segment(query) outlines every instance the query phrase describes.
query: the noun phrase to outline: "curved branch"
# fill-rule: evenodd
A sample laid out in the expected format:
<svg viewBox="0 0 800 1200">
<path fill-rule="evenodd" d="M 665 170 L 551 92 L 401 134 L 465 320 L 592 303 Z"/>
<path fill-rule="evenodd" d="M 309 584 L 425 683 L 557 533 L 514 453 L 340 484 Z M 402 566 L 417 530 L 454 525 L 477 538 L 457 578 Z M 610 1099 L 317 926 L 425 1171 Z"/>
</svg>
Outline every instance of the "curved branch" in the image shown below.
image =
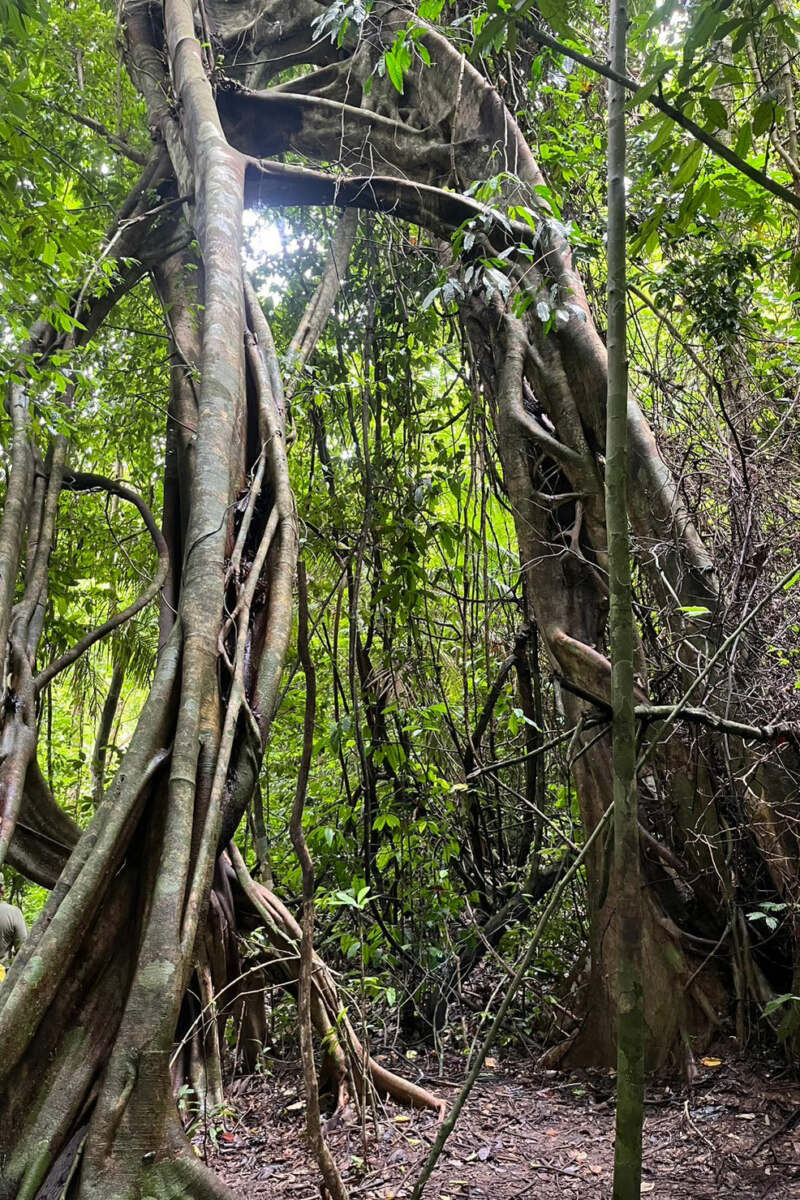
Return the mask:
<svg viewBox="0 0 800 1200">
<path fill-rule="evenodd" d="M 277 151 L 266 147 L 275 146 L 279 152 L 294 143 L 293 134 L 301 132 L 306 136 L 316 136 L 327 144 L 339 143 L 341 124 L 345 119 L 363 127 L 367 133 L 379 129 L 396 139 L 402 136 L 421 143 L 420 149 L 429 155 L 431 129 L 420 129 L 394 118 L 328 97 L 276 88 L 254 91 L 239 86 L 229 80 L 227 88 L 218 92 L 218 106 L 223 124 L 232 135 L 234 125 L 241 134 L 248 125 L 254 131 L 262 153 L 269 156 Z M 319 129 L 315 129 L 309 122 L 319 116 Z M 336 122 L 329 121 L 332 115 Z"/>
<path fill-rule="evenodd" d="M 81 834 L 79 826 L 58 804 L 53 797 L 34 756 L 29 765 L 25 779 L 21 804 L 12 839 L 7 852 L 7 861 L 13 868 L 38 884 L 49 889 L 53 888 Z"/>
<path fill-rule="evenodd" d="M 470 198 L 441 188 L 386 175 L 337 176 L 329 173 L 269 160 L 244 156 L 247 163 L 245 179 L 245 202 L 251 206 L 332 206 L 386 213 L 422 226 L 437 234 L 447 237 L 467 221 L 475 219 L 483 223 L 495 249 L 535 248 L 538 236 L 528 225 L 508 219 L 497 211 Z"/>
<path fill-rule="evenodd" d="M 582 468 L 587 464 L 583 455 L 568 446 L 549 433 L 543 424 L 525 410 L 521 393 L 510 401 L 511 411 L 514 420 L 523 431 L 555 460 L 562 465 L 569 463 Z"/>
<path fill-rule="evenodd" d="M 75 491 L 103 490 L 131 503 L 137 508 L 158 552 L 158 566 L 150 583 L 130 605 L 87 634 L 69 650 L 52 662 L 34 678 L 34 690 L 39 693 L 54 677 L 73 663 L 91 646 L 140 612 L 157 594 L 164 582 L 169 568 L 169 553 L 167 544 L 148 507 L 139 495 L 124 485 L 100 475 L 88 473 L 74 473 L 65 478 L 64 489 Z"/>
</svg>

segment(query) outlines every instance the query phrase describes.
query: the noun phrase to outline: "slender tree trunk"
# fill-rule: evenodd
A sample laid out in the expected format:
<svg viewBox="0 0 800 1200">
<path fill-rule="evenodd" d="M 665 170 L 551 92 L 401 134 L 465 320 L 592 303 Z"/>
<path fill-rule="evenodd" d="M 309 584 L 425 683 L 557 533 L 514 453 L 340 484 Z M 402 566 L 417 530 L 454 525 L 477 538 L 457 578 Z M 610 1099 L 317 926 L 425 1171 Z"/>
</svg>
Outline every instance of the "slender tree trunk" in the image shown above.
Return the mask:
<svg viewBox="0 0 800 1200">
<path fill-rule="evenodd" d="M 626 158 L 625 93 L 623 85 L 611 81 L 608 90 L 608 390 L 605 487 L 609 578 L 609 626 L 612 672 L 611 679 L 615 892 L 616 896 L 617 1046 L 617 1096 L 614 1183 L 614 1200 L 637 1200 L 640 1195 L 644 1090 L 644 1013 L 641 946 L 642 922 L 637 790 L 634 665 L 635 645 L 633 621 L 627 493 L 628 484 L 626 231 L 625 162 Z M 612 67 L 620 74 L 626 73 L 626 0 L 610 0 L 610 44 Z"/>
<path fill-rule="evenodd" d="M 297 1004 L 300 1028 L 300 1042 L 306 1100 L 306 1129 L 309 1142 L 332 1200 L 347 1200 L 347 1191 L 323 1134 L 319 1103 L 319 1092 L 312 1037 L 311 996 L 312 992 L 314 908 L 314 868 L 302 826 L 307 787 L 312 758 L 316 713 L 316 673 L 310 653 L 307 588 L 304 562 L 298 564 L 298 596 L 299 606 L 298 648 L 306 684 L 303 750 L 290 826 L 291 840 L 301 865 L 303 898 Z"/>
</svg>

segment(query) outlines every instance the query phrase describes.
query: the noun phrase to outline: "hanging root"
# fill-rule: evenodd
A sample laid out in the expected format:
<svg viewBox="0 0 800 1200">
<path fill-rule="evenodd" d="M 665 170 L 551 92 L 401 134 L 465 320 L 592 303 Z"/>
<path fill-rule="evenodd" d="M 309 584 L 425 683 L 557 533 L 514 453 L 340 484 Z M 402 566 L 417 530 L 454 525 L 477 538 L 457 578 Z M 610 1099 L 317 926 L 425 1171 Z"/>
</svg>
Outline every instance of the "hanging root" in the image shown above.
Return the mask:
<svg viewBox="0 0 800 1200">
<path fill-rule="evenodd" d="M 347 1104 L 350 1078 L 356 1095 L 361 1094 L 363 1066 L 366 1062 L 368 1080 L 380 1096 L 387 1096 L 399 1104 L 435 1111 L 442 1120 L 446 1107 L 445 1102 L 431 1092 L 396 1075 L 367 1056 L 340 1001 L 332 972 L 315 953 L 311 983 L 311 1016 L 316 1031 L 322 1042 L 324 1054 L 323 1076 L 333 1084 L 338 1108 Z M 297 983 L 300 961 L 301 929 L 296 920 L 272 891 L 252 879 L 237 847 L 232 843 L 222 861 L 237 885 L 235 896 L 237 918 L 245 929 L 262 928 L 270 941 L 268 968 L 284 986 L 294 987 Z"/>
</svg>

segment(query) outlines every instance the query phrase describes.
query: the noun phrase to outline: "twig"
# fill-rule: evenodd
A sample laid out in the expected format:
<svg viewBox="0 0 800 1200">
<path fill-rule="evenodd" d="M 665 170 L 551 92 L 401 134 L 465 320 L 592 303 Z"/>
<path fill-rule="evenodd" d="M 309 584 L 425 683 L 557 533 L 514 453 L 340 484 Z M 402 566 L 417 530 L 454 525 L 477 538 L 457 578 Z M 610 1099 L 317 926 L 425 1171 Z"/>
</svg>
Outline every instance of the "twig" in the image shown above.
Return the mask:
<svg viewBox="0 0 800 1200">
<path fill-rule="evenodd" d="M 61 114 L 89 129 L 105 139 L 113 149 L 136 164 L 143 166 L 147 165 L 150 155 L 131 146 L 123 139 L 116 135 L 102 124 L 82 114 L 68 109 L 54 101 L 50 101 L 50 106 Z"/>
<path fill-rule="evenodd" d="M 753 1158 L 770 1142 L 784 1133 L 790 1130 L 800 1118 L 800 1107 L 797 1107 L 774 1129 L 759 1141 L 756 1145 L 749 1153 L 749 1157 Z"/>
</svg>

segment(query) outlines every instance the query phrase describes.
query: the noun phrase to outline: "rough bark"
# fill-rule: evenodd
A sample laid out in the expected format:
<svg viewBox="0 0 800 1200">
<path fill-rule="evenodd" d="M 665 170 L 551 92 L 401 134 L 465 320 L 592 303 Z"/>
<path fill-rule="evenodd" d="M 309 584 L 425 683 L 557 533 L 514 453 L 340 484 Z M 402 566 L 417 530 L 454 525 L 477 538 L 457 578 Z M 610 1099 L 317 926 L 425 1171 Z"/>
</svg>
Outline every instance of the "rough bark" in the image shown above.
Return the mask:
<svg viewBox="0 0 800 1200">
<path fill-rule="evenodd" d="M 198 942 L 219 845 L 230 837 L 252 792 L 265 734 L 272 719 L 291 622 L 291 592 L 296 550 L 294 505 L 286 468 L 285 404 L 275 350 L 263 315 L 243 280 L 240 256 L 245 161 L 223 136 L 188 4 L 175 0 L 164 9 L 164 27 L 141 7 L 127 14 L 131 69 L 150 103 L 151 122 L 167 147 L 181 194 L 194 196 L 187 216 L 202 255 L 202 278 L 191 285 L 185 233 L 163 240 L 151 259 L 165 303 L 175 357 L 168 436 L 176 455 L 167 479 L 164 539 L 147 516 L 162 559 L 153 595 L 163 581 L 169 548 L 169 583 L 162 609 L 162 641 L 156 678 L 128 752 L 90 828 L 82 836 L 59 812 L 37 772 L 32 704 L 16 706 L 18 754 L 6 759 L 6 845 L 21 806 L 24 818 L 14 842 L 13 859 L 54 891 L 2 991 L 0 1009 L 4 1053 L 0 1071 L 4 1120 L 0 1138 L 1 1194 L 33 1196 L 70 1170 L 78 1197 L 228 1194 L 187 1150 L 170 1093 L 169 1056 L 197 947 L 200 996 L 210 988 L 210 959 Z M 11 510 L 2 536 L 5 619 L 11 636 L 13 694 L 34 690 L 33 667 L 43 611 L 49 554 L 68 446 L 57 441 L 30 504 L 29 576 L 19 613 L 8 610 L 26 523 Z M 28 447 L 25 396 L 11 400 L 19 450 L 11 498 L 27 496 L 35 453 Z M 311 353 L 337 289 L 326 277 L 297 349 L 302 359 Z M 339 1007 L 329 977 L 326 1009 L 318 997 L 318 1021 L 330 1032 Z M 352 221 L 346 221 L 334 263 L 339 277 L 352 235 Z M 171 87 L 179 102 L 180 121 L 164 99 Z M 374 1064 L 375 1080 L 403 1085 Z M 409 1098 L 437 1103 L 413 1086 Z M 234 498 L 247 494 L 243 518 Z M 157 40 L 163 35 L 170 78 Z"/>
</svg>

